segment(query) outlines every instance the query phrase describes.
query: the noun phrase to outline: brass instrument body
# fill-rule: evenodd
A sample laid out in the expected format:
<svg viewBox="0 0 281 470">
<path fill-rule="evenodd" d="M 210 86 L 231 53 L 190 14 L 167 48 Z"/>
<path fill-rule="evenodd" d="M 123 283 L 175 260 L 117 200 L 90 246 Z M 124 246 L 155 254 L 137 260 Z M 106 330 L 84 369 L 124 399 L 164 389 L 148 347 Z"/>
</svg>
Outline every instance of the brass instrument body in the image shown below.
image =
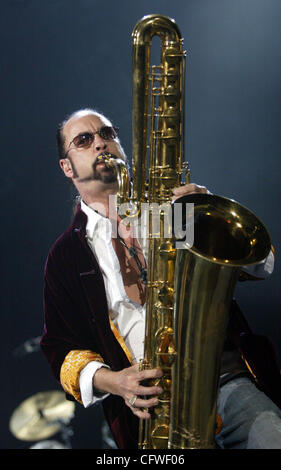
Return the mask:
<svg viewBox="0 0 281 470">
<path fill-rule="evenodd" d="M 168 438 L 171 395 L 171 370 L 175 357 L 173 326 L 174 280 L 175 251 L 171 232 L 164 233 L 168 226 L 167 220 L 173 188 L 180 185 L 184 171 L 183 158 L 184 95 L 183 91 L 185 54 L 182 48 L 182 39 L 178 28 L 174 21 L 160 15 L 149 15 L 138 22 L 133 31 L 133 150 L 132 158 L 133 183 L 133 201 L 137 204 L 144 202 L 155 205 L 149 212 L 148 234 L 149 238 L 146 307 L 145 354 L 142 368 L 162 368 L 163 376 L 158 382 L 165 392 L 159 397 L 159 404 L 152 412 L 150 422 L 140 422 L 139 448 L 150 448 L 167 448 Z M 151 40 L 155 34 L 161 38 L 161 66 L 153 66 L 150 75 L 150 54 Z M 155 216 L 159 222 L 155 227 Z"/>
<path fill-rule="evenodd" d="M 148 15 L 138 22 L 133 31 L 133 109 L 132 190 L 128 199 L 128 174 L 123 162 L 117 170 L 119 185 L 118 202 L 128 202 L 135 208 L 127 215 L 141 216 L 143 202 L 149 205 L 146 313 L 144 356 L 141 368 L 161 368 L 163 372 L 162 378 L 149 383 L 159 383 L 163 389 L 158 405 L 151 411 L 151 420 L 140 420 L 138 447 L 143 449 L 190 448 L 213 448 L 216 422 L 216 406 L 221 358 L 230 304 L 241 267 L 262 261 L 270 251 L 270 239 L 265 227 L 250 211 L 233 200 L 211 195 L 194 195 L 180 199 L 184 216 L 186 202 L 194 204 L 194 244 L 177 249 L 173 216 L 175 206 L 170 204 L 173 188 L 189 181 L 189 170 L 184 158 L 184 79 L 185 53 L 182 48 L 182 38 L 176 23 L 169 18 L 157 15 Z M 151 40 L 154 35 L 161 36 L 161 66 L 153 66 L 150 76 L 150 54 Z M 155 213 L 159 223 L 155 225 Z M 168 219 L 172 211 L 172 220 Z"/>
<path fill-rule="evenodd" d="M 133 179 L 134 183 L 133 198 L 137 203 L 146 201 L 163 203 L 170 200 L 172 188 L 179 184 L 183 170 L 184 148 L 183 130 L 184 126 L 184 92 L 185 52 L 183 51 L 181 34 L 175 22 L 169 18 L 157 15 L 150 15 L 145 17 L 137 23 L 132 33 L 133 43 L 133 106 L 132 141 Z M 150 52 L 152 38 L 157 34 L 162 41 L 161 58 L 161 66 L 152 66 L 152 73 L 150 73 Z M 148 181 L 148 195 L 145 194 L 145 179 L 147 171 L 149 172 Z"/>
</svg>

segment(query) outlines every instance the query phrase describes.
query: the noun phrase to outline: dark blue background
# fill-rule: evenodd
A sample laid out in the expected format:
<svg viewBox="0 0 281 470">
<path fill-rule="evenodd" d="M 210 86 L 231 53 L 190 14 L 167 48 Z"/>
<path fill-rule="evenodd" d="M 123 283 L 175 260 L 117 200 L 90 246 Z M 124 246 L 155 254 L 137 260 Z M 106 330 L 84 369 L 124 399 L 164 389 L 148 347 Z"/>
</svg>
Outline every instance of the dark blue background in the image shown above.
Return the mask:
<svg viewBox="0 0 281 470">
<path fill-rule="evenodd" d="M 131 145 L 131 32 L 136 22 L 145 14 L 158 13 L 174 17 L 182 32 L 187 53 L 186 136 L 186 159 L 190 162 L 192 181 L 207 186 L 212 192 L 236 199 L 254 211 L 267 226 L 276 250 L 276 269 L 270 280 L 239 285 L 236 291 L 237 298 L 253 329 L 271 338 L 281 363 L 280 298 L 280 137 L 279 128 L 280 106 L 280 24 L 281 3 L 277 0 L 145 0 L 141 1 L 51 0 L 10 0 L 1 2 L 0 28 L 1 42 L 1 169 L 0 173 L 1 219 L 1 448 L 26 448 L 32 444 L 17 440 L 9 431 L 9 419 L 15 408 L 26 398 L 38 392 L 58 388 L 41 353 L 35 352 L 20 358 L 14 353 L 27 340 L 40 336 L 43 328 L 42 293 L 44 263 L 50 246 L 71 221 L 72 193 L 59 168 L 55 142 L 56 125 L 69 113 L 84 106 L 92 106 L 104 113 L 119 127 L 122 142 L 129 156 Z M 101 447 L 99 428 L 101 417 L 99 409 L 85 410 L 77 405 L 74 426 L 73 448 Z"/>
</svg>

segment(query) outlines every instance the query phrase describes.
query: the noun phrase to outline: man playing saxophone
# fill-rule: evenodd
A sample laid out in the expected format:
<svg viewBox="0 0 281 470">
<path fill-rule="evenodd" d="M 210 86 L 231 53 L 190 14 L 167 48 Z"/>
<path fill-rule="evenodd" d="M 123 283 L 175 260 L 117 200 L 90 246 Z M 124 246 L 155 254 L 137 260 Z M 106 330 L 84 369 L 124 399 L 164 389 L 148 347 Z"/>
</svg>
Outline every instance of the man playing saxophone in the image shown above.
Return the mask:
<svg viewBox="0 0 281 470">
<path fill-rule="evenodd" d="M 56 379 L 60 382 L 67 395 L 87 407 L 102 401 L 104 412 L 118 448 L 137 448 L 139 418 L 150 419 L 150 412 L 157 404 L 163 390 L 159 385 L 150 386 L 143 383 L 146 379 L 156 379 L 162 376 L 161 369 L 139 370 L 138 362 L 143 358 L 145 283 L 141 274 L 146 267 L 146 262 L 137 239 L 128 234 L 120 222 L 117 238 L 112 237 L 112 216 L 109 209 L 109 199 L 117 190 L 116 176 L 112 168 L 107 166 L 102 156 L 109 153 L 126 161 L 126 156 L 117 135 L 117 130 L 106 117 L 91 109 L 74 112 L 58 129 L 58 145 L 61 170 L 72 181 L 80 196 L 80 201 L 71 225 L 52 246 L 46 263 L 44 297 L 45 322 L 41 345 Z M 281 413 L 278 407 L 261 391 L 254 385 L 248 371 L 237 350 L 231 348 L 227 352 L 227 366 L 222 374 L 230 377 L 221 388 L 218 400 L 218 412 L 222 417 L 222 430 L 217 436 L 217 445 L 223 448 L 281 448 Z M 173 198 L 192 193 L 207 193 L 206 187 L 193 184 L 174 189 Z"/>
</svg>

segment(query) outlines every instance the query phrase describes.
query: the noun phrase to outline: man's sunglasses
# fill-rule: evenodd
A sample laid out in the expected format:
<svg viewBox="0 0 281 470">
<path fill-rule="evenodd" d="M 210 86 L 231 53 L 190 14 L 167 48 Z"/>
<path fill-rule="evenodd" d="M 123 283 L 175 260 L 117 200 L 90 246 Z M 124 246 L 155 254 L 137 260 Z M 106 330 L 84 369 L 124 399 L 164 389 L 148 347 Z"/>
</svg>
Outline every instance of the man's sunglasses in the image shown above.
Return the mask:
<svg viewBox="0 0 281 470">
<path fill-rule="evenodd" d="M 94 141 L 95 139 L 95 135 L 97 134 L 104 140 L 113 140 L 117 137 L 119 129 L 118 127 L 110 126 L 103 126 L 97 131 L 93 133 L 89 132 L 85 132 L 81 133 L 74 137 L 74 138 L 70 143 L 68 147 L 68 148 L 73 144 L 74 144 L 76 148 L 81 148 L 86 149 L 90 147 Z M 67 152 L 68 153 L 69 149 Z"/>
</svg>

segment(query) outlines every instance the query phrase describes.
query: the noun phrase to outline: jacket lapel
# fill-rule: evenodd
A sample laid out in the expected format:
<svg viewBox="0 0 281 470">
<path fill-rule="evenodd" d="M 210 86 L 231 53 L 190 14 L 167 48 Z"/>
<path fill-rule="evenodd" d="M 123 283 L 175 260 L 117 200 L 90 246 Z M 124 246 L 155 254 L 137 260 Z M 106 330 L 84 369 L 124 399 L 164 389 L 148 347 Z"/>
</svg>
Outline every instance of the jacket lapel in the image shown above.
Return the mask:
<svg viewBox="0 0 281 470">
<path fill-rule="evenodd" d="M 131 357 L 120 334 L 116 329 L 110 320 L 109 316 L 109 312 L 103 278 L 97 261 L 87 242 L 86 233 L 87 216 L 81 209 L 79 204 L 71 229 L 73 234 L 73 238 L 75 249 L 76 262 L 82 286 L 89 306 L 92 324 L 96 325 L 95 329 L 96 333 L 100 332 L 101 343 L 107 345 L 107 349 L 113 364 L 119 355 L 120 358 L 120 352 L 119 348 L 121 347 L 123 359 L 123 366 L 128 366 L 131 362 Z M 119 369 L 119 364 L 115 366 Z"/>
</svg>

